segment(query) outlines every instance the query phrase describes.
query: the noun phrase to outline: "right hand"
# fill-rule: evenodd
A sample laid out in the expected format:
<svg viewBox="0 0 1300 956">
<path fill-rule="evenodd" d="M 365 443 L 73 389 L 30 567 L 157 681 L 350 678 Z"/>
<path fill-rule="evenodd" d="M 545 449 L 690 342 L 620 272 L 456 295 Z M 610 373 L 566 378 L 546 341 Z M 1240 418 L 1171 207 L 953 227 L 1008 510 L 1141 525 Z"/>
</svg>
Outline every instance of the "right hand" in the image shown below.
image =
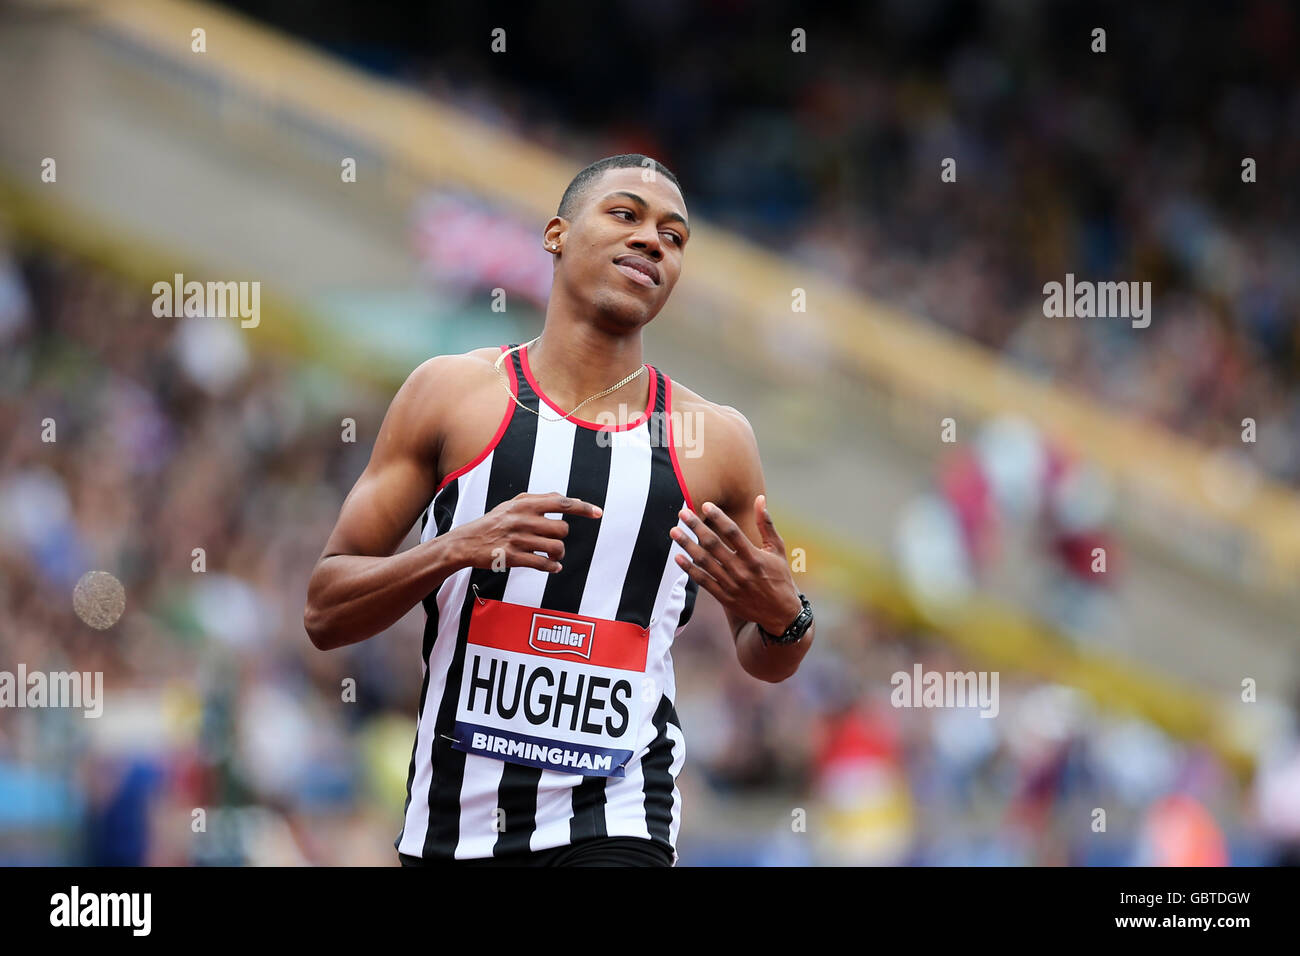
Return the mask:
<svg viewBox="0 0 1300 956">
<path fill-rule="evenodd" d="M 570 528 L 565 520 L 545 517 L 550 513 L 559 513 L 600 519 L 602 511 L 598 506 L 556 493 L 534 494 L 522 493 L 497 506 L 482 517 L 466 523 L 452 532 L 461 539 L 466 566 L 488 569 L 501 566 L 500 557 L 504 556 L 506 567 L 530 567 L 554 573 L 561 570 L 565 538 Z"/>
</svg>

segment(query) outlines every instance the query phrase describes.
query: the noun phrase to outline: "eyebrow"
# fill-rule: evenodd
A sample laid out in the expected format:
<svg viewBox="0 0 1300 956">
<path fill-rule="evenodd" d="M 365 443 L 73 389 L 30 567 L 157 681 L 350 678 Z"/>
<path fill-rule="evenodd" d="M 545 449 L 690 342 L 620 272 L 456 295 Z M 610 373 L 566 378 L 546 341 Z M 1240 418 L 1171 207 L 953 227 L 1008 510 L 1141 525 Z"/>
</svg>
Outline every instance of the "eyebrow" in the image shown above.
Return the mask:
<svg viewBox="0 0 1300 956">
<path fill-rule="evenodd" d="M 606 200 L 618 196 L 625 197 L 631 200 L 643 209 L 649 208 L 648 202 L 638 195 L 627 191 L 617 191 L 609 194 L 603 199 Z M 685 229 L 688 239 L 690 236 L 690 229 L 687 221 L 681 214 L 674 212 L 670 212 L 665 217 L 667 220 L 679 222 Z"/>
</svg>

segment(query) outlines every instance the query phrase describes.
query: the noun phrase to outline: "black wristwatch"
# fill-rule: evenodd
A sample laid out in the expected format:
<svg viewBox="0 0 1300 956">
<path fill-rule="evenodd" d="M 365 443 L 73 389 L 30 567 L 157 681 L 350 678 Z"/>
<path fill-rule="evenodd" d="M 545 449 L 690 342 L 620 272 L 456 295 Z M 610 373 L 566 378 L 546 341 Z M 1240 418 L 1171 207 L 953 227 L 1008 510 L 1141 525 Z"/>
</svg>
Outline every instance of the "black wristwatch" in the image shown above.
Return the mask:
<svg viewBox="0 0 1300 956">
<path fill-rule="evenodd" d="M 761 626 L 756 623 L 760 636 L 764 643 L 782 645 L 793 644 L 801 639 L 813 622 L 813 614 L 810 603 L 803 593 L 799 593 L 802 608 L 792 624 L 786 630 L 783 634 L 776 636 L 767 633 Z"/>
</svg>

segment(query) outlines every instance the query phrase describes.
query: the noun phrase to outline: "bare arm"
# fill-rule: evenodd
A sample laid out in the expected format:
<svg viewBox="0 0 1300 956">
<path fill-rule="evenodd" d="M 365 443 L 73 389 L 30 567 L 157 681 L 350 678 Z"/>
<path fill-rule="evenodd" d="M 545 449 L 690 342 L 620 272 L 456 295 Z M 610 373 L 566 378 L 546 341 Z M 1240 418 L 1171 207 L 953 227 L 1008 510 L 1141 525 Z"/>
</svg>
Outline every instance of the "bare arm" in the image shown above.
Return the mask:
<svg viewBox="0 0 1300 956">
<path fill-rule="evenodd" d="M 769 644 L 760 637 L 759 626 L 774 636 L 782 634 L 802 609 L 784 545 L 767 510 L 762 469 L 752 428 L 740 413 L 728 409 L 731 420 L 723 433 L 725 446 L 719 460 L 729 462 L 723 506 L 712 502 L 702 502 L 699 516 L 684 508 L 683 518 L 698 540 L 698 544 L 675 528 L 671 535 L 689 554 L 678 562 L 699 585 L 713 594 L 724 607 L 735 642 L 738 659 L 745 671 L 758 679 L 775 683 L 793 676 L 812 644 L 816 627 L 815 621 L 799 641 L 790 645 Z"/>
<path fill-rule="evenodd" d="M 388 628 L 461 566 L 465 560 L 454 538 L 432 539 L 397 555 L 393 554 L 436 489 L 436 449 L 440 436 L 429 432 L 438 424 L 429 404 L 437 390 L 436 378 L 447 363 L 433 359 L 416 369 L 397 392 L 383 420 L 369 463 L 344 501 L 339 517 L 310 578 L 303 624 L 314 645 L 323 650 L 358 642 Z"/>
<path fill-rule="evenodd" d="M 559 570 L 567 523 L 543 515 L 558 512 L 599 518 L 599 508 L 558 494 L 518 495 L 482 517 L 397 554 L 393 554 L 437 489 L 437 457 L 451 396 L 459 395 L 467 359 L 456 355 L 431 359 L 413 372 L 393 399 L 379 431 L 369 463 L 343 503 L 339 518 L 310 577 L 303 624 L 314 646 L 325 650 L 360 642 L 388 628 L 456 571 L 468 567 L 493 567 L 493 558 L 503 554 L 506 567 L 526 566 L 552 572 Z"/>
</svg>

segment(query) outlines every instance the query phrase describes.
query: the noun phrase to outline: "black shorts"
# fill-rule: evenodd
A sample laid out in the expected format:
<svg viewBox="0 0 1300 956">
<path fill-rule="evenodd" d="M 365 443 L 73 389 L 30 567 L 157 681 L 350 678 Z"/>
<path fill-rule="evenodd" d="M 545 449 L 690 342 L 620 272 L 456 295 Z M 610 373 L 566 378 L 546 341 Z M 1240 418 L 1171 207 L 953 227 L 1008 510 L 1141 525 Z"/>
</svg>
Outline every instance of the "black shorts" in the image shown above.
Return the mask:
<svg viewBox="0 0 1300 956">
<path fill-rule="evenodd" d="M 673 866 L 672 851 L 665 845 L 645 838 L 627 837 L 601 837 L 539 851 L 528 851 L 483 858 L 453 860 L 420 858 L 398 852 L 402 866 L 468 866 L 491 867 L 585 866 L 602 867 L 669 867 Z"/>
</svg>

